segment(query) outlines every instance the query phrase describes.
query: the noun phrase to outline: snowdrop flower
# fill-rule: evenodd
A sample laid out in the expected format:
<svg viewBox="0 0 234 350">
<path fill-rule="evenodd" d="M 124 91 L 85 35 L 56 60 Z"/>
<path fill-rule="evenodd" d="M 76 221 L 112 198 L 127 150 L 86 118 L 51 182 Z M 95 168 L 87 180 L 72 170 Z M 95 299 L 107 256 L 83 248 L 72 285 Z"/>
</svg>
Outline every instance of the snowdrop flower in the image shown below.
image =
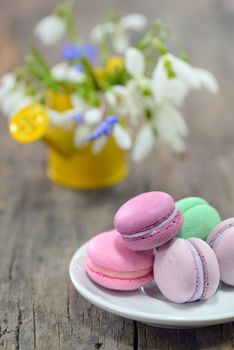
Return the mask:
<svg viewBox="0 0 234 350">
<path fill-rule="evenodd" d="M 139 50 L 133 47 L 130 47 L 126 50 L 125 55 L 125 66 L 128 73 L 132 76 L 137 78 L 138 77 L 142 77 L 144 73 L 145 69 L 145 61 L 143 53 Z"/>
<path fill-rule="evenodd" d="M 149 122 L 142 126 L 137 135 L 136 138 L 133 149 L 133 159 L 135 162 L 139 162 L 147 156 L 150 152 L 154 146 L 156 141 L 155 138 L 153 131 L 153 127 L 151 123 L 149 123 Z"/>
<path fill-rule="evenodd" d="M 69 110 L 61 112 L 56 110 L 50 109 L 48 108 L 47 110 L 50 122 L 54 125 L 60 127 L 65 130 L 70 130 L 72 127 L 74 123 L 72 116 L 74 113 L 74 111 L 73 110 Z"/>
<path fill-rule="evenodd" d="M 77 112 L 81 113 L 81 114 L 90 108 L 90 107 L 82 97 L 76 93 L 75 93 L 71 95 L 71 99 L 72 105 L 74 109 Z"/>
<path fill-rule="evenodd" d="M 127 116 L 131 119 L 132 123 L 136 123 L 137 118 L 143 113 L 144 107 L 144 100 L 143 96 L 133 81 L 129 81 L 125 86 L 115 85 L 112 89 L 107 92 L 105 96 L 110 109 L 114 111 L 119 115 L 123 116 Z"/>
<path fill-rule="evenodd" d="M 77 127 L 74 134 L 73 143 L 76 148 L 84 148 L 87 144 L 87 137 L 90 135 L 91 129 L 90 125 L 88 125 L 82 124 Z"/>
<path fill-rule="evenodd" d="M 167 54 L 162 56 L 161 56 L 155 69 L 152 76 L 152 89 L 155 100 L 158 104 L 162 102 L 166 96 L 168 87 L 171 83 L 170 80 L 174 80 L 169 78 L 166 66 L 167 60 L 171 65 L 173 71 L 178 79 L 176 83 L 178 83 L 179 80 L 185 84 L 182 88 L 182 83 L 180 83 L 181 100 L 183 100 L 182 96 L 187 94 L 191 89 L 196 89 L 204 87 L 213 93 L 218 92 L 218 84 L 216 80 L 212 74 L 206 70 L 192 67 L 191 65 L 176 57 L 171 54 Z"/>
<path fill-rule="evenodd" d="M 11 117 L 13 113 L 14 113 L 20 109 L 32 103 L 33 103 L 33 98 L 29 96 L 27 96 L 25 92 L 22 88 L 17 88 L 19 89 L 14 89 L 4 95 L 4 97 L 1 102 L 1 109 L 3 113 L 4 114 L 8 117 Z"/>
<path fill-rule="evenodd" d="M 139 31 L 145 28 L 147 24 L 147 20 L 146 17 L 141 14 L 135 13 L 133 13 L 124 17 L 120 20 L 120 24 L 125 28 L 130 30 Z"/>
<path fill-rule="evenodd" d="M 86 146 L 88 142 L 88 138 L 92 132 L 93 126 L 101 122 L 102 118 L 102 113 L 101 109 L 97 108 L 92 108 L 85 111 L 84 109 L 82 113 L 76 111 L 75 114 L 73 113 L 72 117 L 71 117 L 73 121 L 77 123 L 78 125 L 75 132 L 73 141 L 75 146 L 78 148 L 82 148 Z M 79 104 L 78 107 L 80 107 Z"/>
<path fill-rule="evenodd" d="M 1 99 L 15 87 L 16 81 L 15 75 L 12 73 L 8 73 L 3 76 L 2 77 L 0 83 L 0 102 L 1 100 Z"/>
<path fill-rule="evenodd" d="M 196 68 L 194 68 L 196 74 L 197 74 L 200 84 L 200 86 L 205 88 L 209 91 L 213 93 L 217 93 L 219 90 L 218 82 L 217 81 L 213 75 L 208 71 L 204 69 Z"/>
<path fill-rule="evenodd" d="M 128 91 L 126 87 L 127 86 L 118 85 L 114 85 L 113 88 L 106 92 L 105 96 L 107 103 L 111 110 L 115 110 L 117 114 L 123 116 L 128 114 L 129 112 L 129 104 L 128 106 L 129 100 Z"/>
<path fill-rule="evenodd" d="M 25 95 L 19 102 L 20 103 L 17 103 L 13 109 L 11 114 L 14 114 L 21 109 L 22 109 L 27 106 L 31 104 L 35 103 L 34 97 Z"/>
<path fill-rule="evenodd" d="M 100 123 L 102 119 L 102 115 L 103 113 L 100 108 L 91 108 L 85 112 L 83 116 L 84 120 L 87 124 L 96 124 Z"/>
<path fill-rule="evenodd" d="M 165 100 L 169 101 L 175 105 L 176 106 L 182 106 L 183 103 L 186 97 L 190 91 L 190 89 L 186 83 L 182 80 L 178 78 L 173 78 L 168 80 L 167 79 L 165 94 Z"/>
<path fill-rule="evenodd" d="M 160 140 L 170 145 L 173 150 L 177 153 L 184 153 L 186 148 L 185 146 L 184 137 L 186 137 L 188 133 L 188 129 L 186 124 L 180 112 L 171 104 L 164 102 L 159 108 L 156 112 L 154 116 L 154 120 L 153 122 L 159 135 Z"/>
<path fill-rule="evenodd" d="M 119 53 L 123 53 L 129 45 L 129 37 L 128 30 L 138 31 L 144 29 L 147 23 L 145 16 L 138 14 L 131 14 L 116 21 L 111 21 L 94 27 L 91 33 L 91 37 L 94 42 L 98 44 L 104 40 L 106 36 L 112 36 L 111 40 L 114 49 Z"/>
<path fill-rule="evenodd" d="M 66 24 L 64 20 L 58 16 L 54 15 L 51 15 L 44 18 L 36 25 L 35 30 L 35 34 L 39 39 L 45 46 L 52 46 L 59 42 L 65 35 L 66 33 Z"/>
<path fill-rule="evenodd" d="M 61 82 L 62 81 L 66 81 L 72 83 L 80 83 L 84 81 L 85 79 L 85 75 L 81 69 L 80 70 L 80 66 L 72 66 L 65 62 L 64 62 L 54 65 L 51 69 L 51 76 L 56 80 Z"/>
<path fill-rule="evenodd" d="M 129 150 L 132 146 L 132 141 L 129 133 L 128 130 L 119 124 L 116 124 L 113 129 L 113 131 L 112 133 L 115 140 L 117 144 L 121 149 L 125 150 Z"/>
</svg>

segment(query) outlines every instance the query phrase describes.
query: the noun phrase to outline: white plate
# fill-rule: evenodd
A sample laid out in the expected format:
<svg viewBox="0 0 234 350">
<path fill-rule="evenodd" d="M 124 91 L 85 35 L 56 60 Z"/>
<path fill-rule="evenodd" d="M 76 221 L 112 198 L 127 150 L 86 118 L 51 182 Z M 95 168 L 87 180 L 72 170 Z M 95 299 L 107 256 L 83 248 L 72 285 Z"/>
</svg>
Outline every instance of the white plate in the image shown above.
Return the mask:
<svg viewBox="0 0 234 350">
<path fill-rule="evenodd" d="M 234 288 L 222 285 L 214 296 L 207 301 L 200 301 L 192 303 L 180 304 L 175 304 L 167 301 L 160 293 L 154 283 L 151 283 L 137 291 L 131 292 L 122 292 L 112 291 L 101 287 L 90 280 L 85 271 L 85 259 L 87 247 L 87 242 L 75 253 L 70 263 L 69 270 L 70 277 L 73 284 L 79 293 L 86 299 L 93 304 L 105 310 L 117 315 L 155 326 L 170 328 L 189 328 L 200 327 L 234 321 Z"/>
</svg>

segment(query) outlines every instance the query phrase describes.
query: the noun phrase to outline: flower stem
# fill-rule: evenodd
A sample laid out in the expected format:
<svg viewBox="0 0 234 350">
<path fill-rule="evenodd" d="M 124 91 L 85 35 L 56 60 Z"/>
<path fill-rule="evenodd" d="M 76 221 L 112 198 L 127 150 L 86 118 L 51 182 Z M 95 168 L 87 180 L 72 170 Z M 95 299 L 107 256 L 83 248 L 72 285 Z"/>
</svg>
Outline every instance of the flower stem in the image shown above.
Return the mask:
<svg viewBox="0 0 234 350">
<path fill-rule="evenodd" d="M 59 16 L 61 17 L 65 20 L 67 28 L 67 32 L 68 36 L 71 41 L 76 42 L 78 41 L 78 37 L 76 23 L 74 13 L 74 4 L 73 0 L 67 0 L 66 2 L 60 5 L 55 9 L 55 13 Z"/>
</svg>

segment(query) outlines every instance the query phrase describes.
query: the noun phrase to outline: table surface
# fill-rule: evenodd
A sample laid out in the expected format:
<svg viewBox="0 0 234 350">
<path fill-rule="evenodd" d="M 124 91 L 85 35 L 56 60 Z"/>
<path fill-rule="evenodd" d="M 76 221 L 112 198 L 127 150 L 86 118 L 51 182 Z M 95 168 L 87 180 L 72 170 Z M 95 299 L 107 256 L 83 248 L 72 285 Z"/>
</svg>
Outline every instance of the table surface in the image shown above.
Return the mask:
<svg viewBox="0 0 234 350">
<path fill-rule="evenodd" d="M 80 32 L 87 37 L 87 29 L 98 21 L 106 8 L 114 8 L 122 14 L 133 12 L 144 12 L 151 19 L 158 17 L 170 26 L 190 55 L 192 64 L 210 69 L 216 76 L 221 86 L 221 93 L 215 97 L 204 91 L 192 93 L 183 110 L 189 124 L 188 155 L 182 158 L 175 157 L 164 147 L 158 147 L 150 158 L 141 165 L 131 165 L 131 174 L 125 182 L 111 189 L 85 192 L 70 190 L 58 187 L 49 181 L 45 176 L 46 150 L 42 144 L 20 146 L 11 140 L 6 129 L 6 122 L 1 118 L 0 179 L 0 347 L 7 350 L 14 349 L 108 349 L 234 349 L 234 336 L 233 323 L 199 329 L 183 330 L 171 330 L 155 328 L 109 314 L 91 305 L 78 295 L 69 281 L 68 272 L 69 261 L 75 250 L 95 234 L 112 227 L 113 214 L 124 201 L 141 192 L 152 190 L 162 190 L 170 193 L 177 199 L 191 195 L 203 196 L 219 210 L 223 218 L 233 216 L 234 202 L 233 172 L 234 168 L 233 116 L 234 104 L 233 92 L 234 56 L 233 38 L 234 34 L 234 7 L 232 1 L 216 0 L 189 2 L 185 0 L 176 0 L 172 2 L 161 0 L 129 1 L 88 0 L 80 1 L 76 8 Z M 33 39 L 33 27 L 39 18 L 49 13 L 57 1 L 1 0 L 0 23 L 1 73 L 11 69 L 19 63 Z M 48 51 L 53 58 L 54 52 Z"/>
</svg>

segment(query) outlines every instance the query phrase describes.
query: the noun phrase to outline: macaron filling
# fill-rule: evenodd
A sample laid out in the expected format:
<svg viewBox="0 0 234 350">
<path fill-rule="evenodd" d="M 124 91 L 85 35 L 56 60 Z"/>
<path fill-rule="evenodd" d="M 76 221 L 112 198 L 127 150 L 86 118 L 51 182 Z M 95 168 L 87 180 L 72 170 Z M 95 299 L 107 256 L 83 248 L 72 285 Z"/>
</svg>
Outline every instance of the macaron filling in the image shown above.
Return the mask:
<svg viewBox="0 0 234 350">
<path fill-rule="evenodd" d="M 203 263 L 201 258 L 196 248 L 193 244 L 193 243 L 187 240 L 184 240 L 187 245 L 189 248 L 193 256 L 195 262 L 196 270 L 196 288 L 193 295 L 192 296 L 188 301 L 188 302 L 192 302 L 200 299 L 202 296 L 204 292 L 205 282 L 205 273 Z"/>
<path fill-rule="evenodd" d="M 213 250 L 216 247 L 219 242 L 223 237 L 226 233 L 232 230 L 233 230 L 234 226 L 234 221 L 233 223 L 227 224 L 227 225 L 216 232 L 210 241 L 209 244 Z"/>
<path fill-rule="evenodd" d="M 155 232 L 156 231 L 167 225 L 172 221 L 173 221 L 176 216 L 177 215 L 179 210 L 177 208 L 173 208 L 175 209 L 165 218 L 161 220 L 161 222 L 154 225 L 149 228 L 146 229 L 132 234 L 128 233 L 122 233 L 122 237 L 126 239 L 131 239 L 140 238 L 144 236 L 149 236 L 154 234 Z"/>
<path fill-rule="evenodd" d="M 142 270 L 128 272 L 122 271 L 115 271 L 104 268 L 94 263 L 88 258 L 87 261 L 87 267 L 93 271 L 99 274 L 101 274 L 110 278 L 127 279 L 131 279 L 143 277 L 147 275 L 152 272 L 152 267 L 146 268 Z"/>
</svg>

